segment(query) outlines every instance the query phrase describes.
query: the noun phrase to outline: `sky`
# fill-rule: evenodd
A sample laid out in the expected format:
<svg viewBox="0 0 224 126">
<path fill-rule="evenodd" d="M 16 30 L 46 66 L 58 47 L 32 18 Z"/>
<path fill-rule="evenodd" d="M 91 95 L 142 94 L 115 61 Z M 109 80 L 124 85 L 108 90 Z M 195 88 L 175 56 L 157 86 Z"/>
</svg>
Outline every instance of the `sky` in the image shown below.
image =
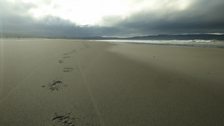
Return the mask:
<svg viewBox="0 0 224 126">
<path fill-rule="evenodd" d="M 118 37 L 127 36 L 145 35 L 166 34 L 174 34 L 197 33 L 224 33 L 224 0 L 0 0 L 0 32 L 3 34 L 13 34 L 17 35 L 21 34 L 28 35 L 46 36 L 69 37 L 80 37 L 103 36 L 120 36 Z"/>
</svg>

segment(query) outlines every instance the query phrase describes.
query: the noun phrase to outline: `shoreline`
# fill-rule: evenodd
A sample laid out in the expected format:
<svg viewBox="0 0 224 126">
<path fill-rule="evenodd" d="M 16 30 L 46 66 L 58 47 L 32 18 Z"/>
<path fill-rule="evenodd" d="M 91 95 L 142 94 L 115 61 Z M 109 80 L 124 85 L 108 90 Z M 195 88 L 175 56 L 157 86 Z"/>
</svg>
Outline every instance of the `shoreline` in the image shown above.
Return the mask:
<svg viewBox="0 0 224 126">
<path fill-rule="evenodd" d="M 4 80 L 0 87 L 2 87 L 0 94 L 0 125 L 15 125 L 19 126 L 28 125 L 38 126 L 43 125 L 55 125 L 59 126 L 64 125 L 59 122 L 51 120 L 57 115 L 68 115 L 80 118 L 80 121 L 74 123 L 75 125 L 88 124 L 95 126 L 103 125 L 108 126 L 140 125 L 143 126 L 153 125 L 162 126 L 167 125 L 180 126 L 195 126 L 199 125 L 208 126 L 215 124 L 222 126 L 224 123 L 223 119 L 224 113 L 223 104 L 224 76 L 224 50 L 221 48 L 190 48 L 182 46 L 174 46 L 126 43 L 114 43 L 94 42 L 81 40 L 45 39 L 36 39 L 22 40 L 21 38 L 20 42 L 12 40 L 4 40 L 4 57 L 0 57 L 0 65 L 4 66 Z"/>
</svg>

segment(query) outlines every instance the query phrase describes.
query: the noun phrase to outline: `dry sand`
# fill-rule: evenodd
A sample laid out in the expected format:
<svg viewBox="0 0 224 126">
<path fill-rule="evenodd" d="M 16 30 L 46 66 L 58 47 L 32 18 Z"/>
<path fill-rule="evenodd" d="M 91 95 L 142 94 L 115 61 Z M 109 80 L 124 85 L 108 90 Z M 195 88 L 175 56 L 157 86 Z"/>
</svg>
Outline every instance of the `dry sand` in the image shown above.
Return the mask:
<svg viewBox="0 0 224 126">
<path fill-rule="evenodd" d="M 45 39 L 5 39 L 1 41 L 0 70 L 1 74 L 0 95 L 0 126 L 102 126 L 214 126 L 224 126 L 224 49 L 214 48 L 201 48 L 143 44 L 113 43 L 94 42 L 81 40 Z"/>
</svg>

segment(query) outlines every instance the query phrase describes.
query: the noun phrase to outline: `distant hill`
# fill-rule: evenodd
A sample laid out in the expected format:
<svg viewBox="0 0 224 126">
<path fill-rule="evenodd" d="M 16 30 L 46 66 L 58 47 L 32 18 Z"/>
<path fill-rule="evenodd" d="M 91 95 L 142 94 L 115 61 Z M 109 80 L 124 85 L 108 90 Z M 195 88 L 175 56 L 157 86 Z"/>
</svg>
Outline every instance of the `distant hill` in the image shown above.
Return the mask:
<svg viewBox="0 0 224 126">
<path fill-rule="evenodd" d="M 141 36 L 129 37 L 128 39 L 146 40 L 192 40 L 196 39 L 205 40 L 224 40 L 224 34 L 219 34 L 221 35 L 215 34 L 186 34 L 182 35 L 158 35 Z"/>
<path fill-rule="evenodd" d="M 2 33 L 0 37 L 7 38 L 53 38 L 51 39 L 55 38 L 70 39 L 87 39 L 100 40 L 117 39 L 121 39 L 138 40 L 197 40 L 195 39 L 202 40 L 224 40 L 224 34 L 188 34 L 172 35 L 168 34 L 154 35 L 141 36 L 125 37 L 108 37 L 96 36 L 78 37 L 74 35 L 75 36 L 69 35 L 71 36 L 53 35 L 44 35 L 46 34 L 38 35 L 26 34 L 22 34 Z"/>
</svg>

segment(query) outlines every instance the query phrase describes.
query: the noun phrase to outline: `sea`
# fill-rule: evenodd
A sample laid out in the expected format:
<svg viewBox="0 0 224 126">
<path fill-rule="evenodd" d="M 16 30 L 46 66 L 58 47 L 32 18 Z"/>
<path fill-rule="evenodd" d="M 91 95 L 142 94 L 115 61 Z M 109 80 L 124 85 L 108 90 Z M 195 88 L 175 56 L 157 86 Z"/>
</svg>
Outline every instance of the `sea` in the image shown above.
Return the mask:
<svg viewBox="0 0 224 126">
<path fill-rule="evenodd" d="M 125 39 L 105 39 L 107 40 L 103 39 L 105 40 L 93 40 L 96 41 L 106 42 L 115 43 L 129 43 L 140 44 L 144 44 L 161 45 L 181 46 L 185 46 L 202 47 L 211 47 L 224 48 L 224 41 L 222 40 L 202 40 L 198 39 L 190 40 L 141 40 Z"/>
</svg>

